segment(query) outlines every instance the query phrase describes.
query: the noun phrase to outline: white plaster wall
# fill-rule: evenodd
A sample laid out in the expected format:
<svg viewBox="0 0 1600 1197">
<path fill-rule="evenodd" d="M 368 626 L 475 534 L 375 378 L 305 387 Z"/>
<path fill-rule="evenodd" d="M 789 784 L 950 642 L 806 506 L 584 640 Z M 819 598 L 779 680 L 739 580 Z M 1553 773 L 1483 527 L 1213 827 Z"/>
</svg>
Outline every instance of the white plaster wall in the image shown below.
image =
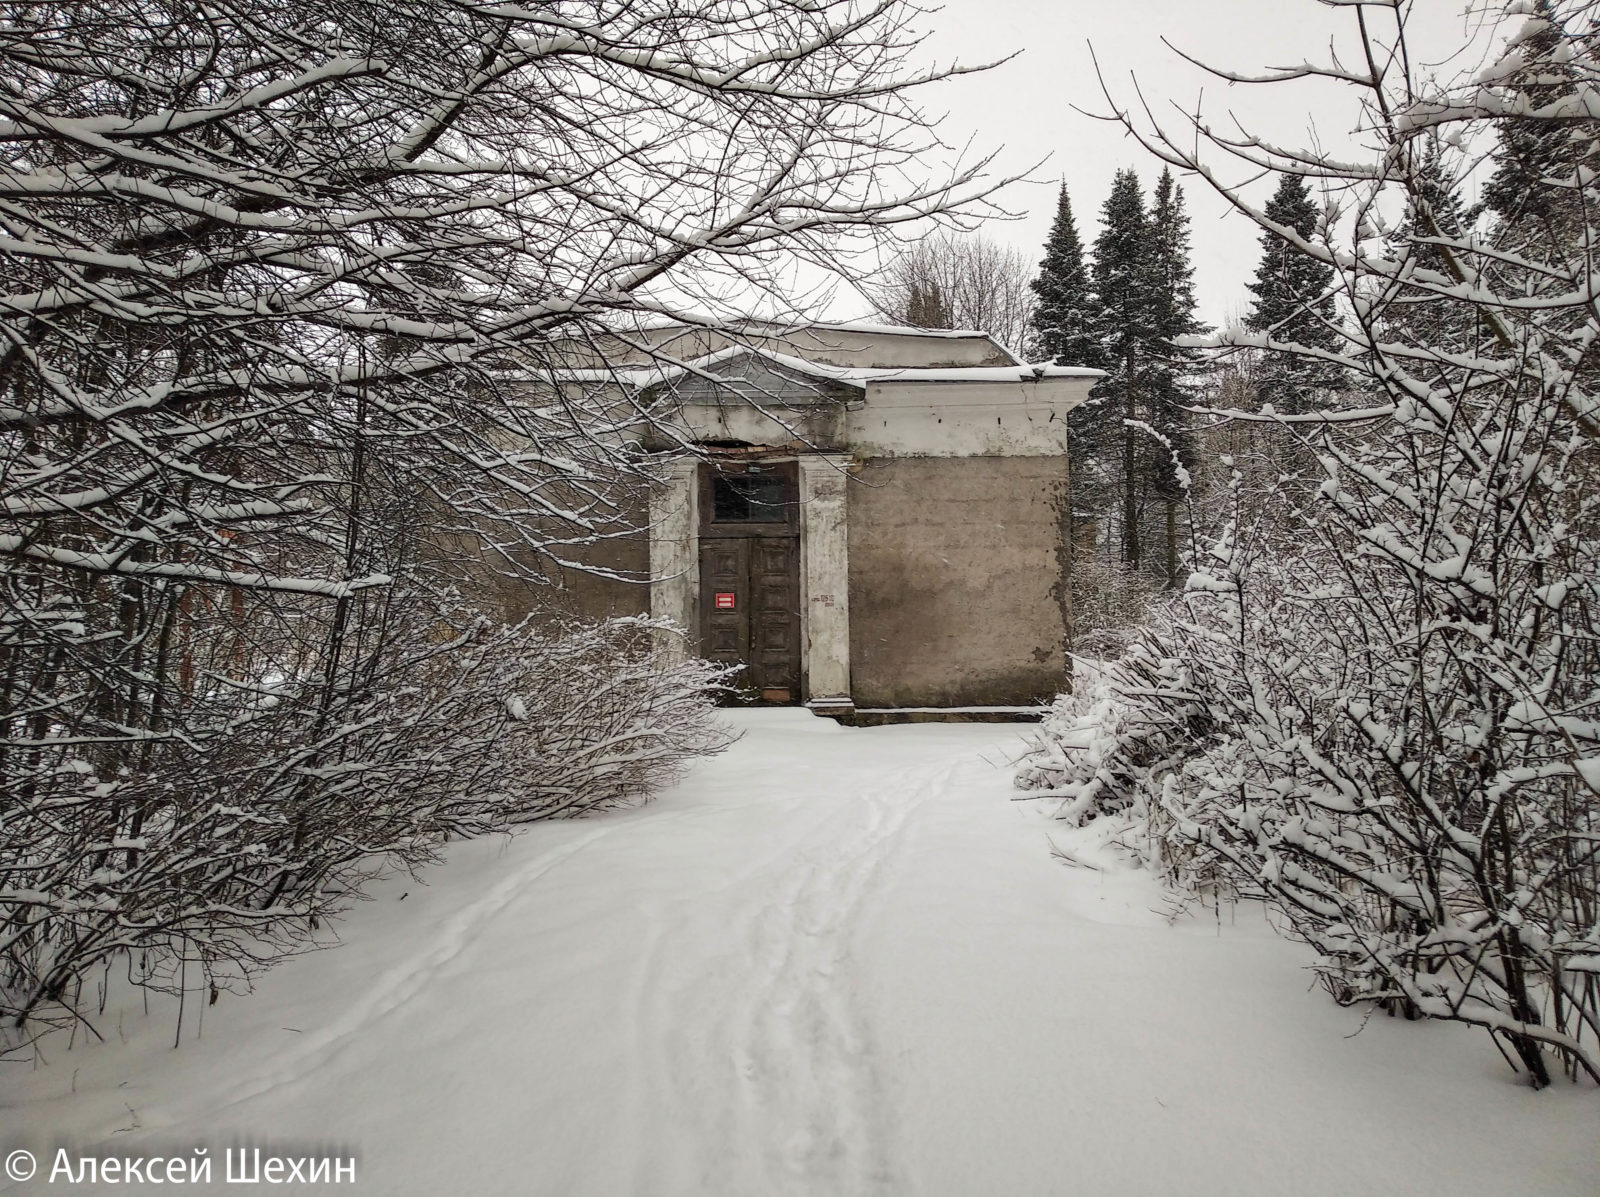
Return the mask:
<svg viewBox="0 0 1600 1197">
<path fill-rule="evenodd" d="M 650 610 L 653 617 L 671 619 L 680 625 L 687 637 L 664 637 L 663 648 L 676 655 L 697 651 L 699 631 L 698 590 L 698 488 L 695 484 L 697 463 L 691 459 L 672 464 L 667 481 L 652 492 L 649 513 Z"/>
<path fill-rule="evenodd" d="M 1037 457 L 1059 455 L 1067 451 L 1066 414 L 1086 400 L 1096 378 L 1052 378 L 1031 382 L 917 382 L 890 380 L 868 383 L 866 403 L 851 410 L 845 440 L 852 452 L 863 457 L 918 456 Z"/>
<path fill-rule="evenodd" d="M 850 460 L 843 455 L 819 454 L 799 457 L 802 534 L 801 543 L 802 663 L 809 702 L 848 698 L 851 692 L 850 669 L 848 515 L 850 480 L 845 470 Z"/>
<path fill-rule="evenodd" d="M 1011 355 L 986 335 L 957 335 L 939 330 L 826 327 L 788 328 L 750 324 L 734 337 L 718 331 L 677 326 L 652 328 L 629 334 L 627 340 L 604 338 L 558 342 L 548 348 L 547 361 L 565 368 L 625 367 L 649 364 L 655 351 L 684 361 L 701 357 L 736 343 L 752 344 L 818 362 L 847 367 L 959 367 L 1010 364 Z"/>
<path fill-rule="evenodd" d="M 684 438 L 695 441 L 738 440 L 752 444 L 781 445 L 797 444 L 820 450 L 843 450 L 846 446 L 844 436 L 848 418 L 843 405 L 838 403 L 820 403 L 786 408 L 776 405 L 761 409 L 737 399 L 731 398 L 718 404 L 685 404 L 679 423 Z"/>
</svg>

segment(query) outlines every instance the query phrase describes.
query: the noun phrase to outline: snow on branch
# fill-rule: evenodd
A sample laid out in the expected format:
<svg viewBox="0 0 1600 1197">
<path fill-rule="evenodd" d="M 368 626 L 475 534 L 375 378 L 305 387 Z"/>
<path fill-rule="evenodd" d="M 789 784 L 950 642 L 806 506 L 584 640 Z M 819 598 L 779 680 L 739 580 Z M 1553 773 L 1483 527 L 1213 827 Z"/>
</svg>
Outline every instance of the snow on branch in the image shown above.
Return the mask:
<svg viewBox="0 0 1600 1197">
<path fill-rule="evenodd" d="M 1331 373 L 1319 410 L 1291 413 L 1236 404 L 1200 409 L 1215 420 L 1273 430 L 1279 458 L 1311 473 L 1249 473 L 1229 455 L 1211 475 L 1212 534 L 1194 551 L 1187 587 L 1162 607 L 1119 660 L 1094 665 L 1079 693 L 1062 698 L 1018 784 L 1061 797 L 1063 818 L 1122 818 L 1146 860 L 1183 893 L 1260 899 L 1318 953 L 1316 971 L 1336 1000 L 1481 1027 L 1536 1087 L 1550 1083 L 1555 1066 L 1600 1082 L 1600 995 L 1591 964 L 1600 950 L 1600 772 L 1594 764 L 1600 712 L 1600 446 L 1596 209 L 1600 206 L 1595 48 L 1585 17 L 1542 2 L 1510 13 L 1506 53 L 1480 76 L 1441 83 L 1414 76 L 1405 0 L 1349 4 L 1364 70 L 1310 68 L 1227 78 L 1270 85 L 1315 74 L 1347 85 L 1369 153 L 1359 162 L 1214 132 L 1199 112 L 1167 129 L 1145 107 L 1111 111 L 1156 156 L 1201 178 L 1262 231 L 1264 244 L 1332 273 L 1331 288 L 1296 295 L 1276 323 L 1190 342 L 1243 361 L 1284 361 Z M 1221 180 L 1229 163 L 1322 185 L 1321 217 L 1295 230 Z M 1480 218 L 1454 196 L 1470 143 L 1495 145 Z M 1283 335 L 1287 327 L 1315 328 L 1331 345 Z"/>
<path fill-rule="evenodd" d="M 90 1016 L 81 979 L 126 952 L 160 985 L 184 959 L 226 987 L 295 946 L 372 868 L 422 862 L 444 838 L 641 798 L 682 760 L 721 744 L 705 713 L 721 674 L 659 651 L 667 629 L 627 623 L 555 633 L 502 629 L 470 612 L 544 610 L 565 573 L 637 588 L 641 571 L 603 563 L 596 551 L 640 532 L 667 454 L 645 446 L 672 424 L 673 395 L 621 383 L 617 365 L 676 359 L 682 347 L 633 329 L 646 314 L 738 341 L 739 327 L 699 313 L 777 303 L 796 259 L 828 269 L 897 224 L 946 212 L 991 210 L 986 160 L 924 169 L 935 136 L 915 101 L 919 85 L 977 68 L 906 69 L 921 10 L 898 0 L 609 0 L 523 4 L 338 0 L 315 10 L 257 0 L 114 0 L 98 5 L 16 7 L 0 30 L 0 662 L 0 1008 L 19 1043 L 41 1028 Z"/>
</svg>

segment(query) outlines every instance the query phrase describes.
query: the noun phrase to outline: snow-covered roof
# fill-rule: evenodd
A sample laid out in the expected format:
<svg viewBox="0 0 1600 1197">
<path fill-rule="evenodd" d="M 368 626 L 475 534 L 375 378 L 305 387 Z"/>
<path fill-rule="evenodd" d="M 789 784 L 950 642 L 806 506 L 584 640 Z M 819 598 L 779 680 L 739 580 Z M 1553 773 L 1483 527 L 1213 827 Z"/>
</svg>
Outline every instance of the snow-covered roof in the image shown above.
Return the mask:
<svg viewBox="0 0 1600 1197">
<path fill-rule="evenodd" d="M 716 331 L 745 330 L 760 328 L 794 332 L 814 330 L 857 332 L 867 334 L 909 336 L 954 339 L 993 338 L 992 334 L 979 329 L 933 329 L 861 320 L 786 320 L 756 317 L 722 318 L 714 316 L 676 318 L 667 316 L 642 314 L 635 318 L 627 318 L 617 321 L 614 331 L 623 332 L 681 329 L 688 331 L 701 328 Z"/>
<path fill-rule="evenodd" d="M 988 346 L 982 357 L 1007 364 L 1025 364 L 1015 351 L 1001 343 L 992 333 L 979 329 L 934 329 L 892 324 L 874 320 L 814 320 L 745 316 L 730 317 L 686 315 L 680 319 L 658 314 L 639 313 L 603 321 L 618 338 L 641 337 L 659 344 L 679 334 L 711 334 L 736 339 L 775 340 L 806 355 L 811 347 L 825 351 L 825 355 L 837 357 L 836 349 L 844 349 L 847 354 L 857 354 L 864 346 L 851 344 L 859 340 L 925 344 L 925 353 L 934 351 L 935 344 L 949 346 L 957 358 L 970 357 L 973 346 Z M 836 347 L 830 341 L 842 342 Z"/>
<path fill-rule="evenodd" d="M 934 329 L 860 321 L 822 321 L 793 325 L 783 325 L 773 321 L 750 321 L 749 323 L 796 330 L 815 329 L 857 332 L 869 334 L 911 336 L 956 339 L 987 338 L 993 340 L 992 334 L 979 330 L 947 329 Z"/>
<path fill-rule="evenodd" d="M 1025 364 L 1014 366 L 921 368 L 888 368 L 858 371 L 863 374 L 872 376 L 870 381 L 897 381 L 927 383 L 950 382 L 1033 382 L 1045 379 L 1076 378 L 1103 378 L 1107 372 L 1094 368 L 1057 366 L 1049 363 Z"/>
<path fill-rule="evenodd" d="M 1105 377 L 1105 371 L 1084 367 L 1064 367 L 1047 363 L 1004 366 L 948 367 L 843 367 L 817 362 L 757 346 L 733 345 L 696 359 L 637 367 L 562 371 L 558 376 L 562 381 L 613 381 L 642 388 L 690 375 L 706 376 L 721 381 L 716 369 L 727 362 L 749 356 L 758 357 L 782 369 L 861 389 L 873 382 L 948 383 L 1036 382 L 1045 379 Z"/>
</svg>

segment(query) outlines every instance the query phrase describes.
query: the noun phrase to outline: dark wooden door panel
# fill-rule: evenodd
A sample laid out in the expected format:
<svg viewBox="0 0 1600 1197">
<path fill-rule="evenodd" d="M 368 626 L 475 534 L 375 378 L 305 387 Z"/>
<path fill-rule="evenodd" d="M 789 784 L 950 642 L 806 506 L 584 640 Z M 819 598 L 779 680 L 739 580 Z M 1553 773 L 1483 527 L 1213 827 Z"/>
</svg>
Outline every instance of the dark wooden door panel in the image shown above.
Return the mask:
<svg viewBox="0 0 1600 1197">
<path fill-rule="evenodd" d="M 716 585 L 743 585 L 747 572 L 746 560 L 750 541 L 746 540 L 702 540 L 702 578 Z"/>
<path fill-rule="evenodd" d="M 751 565 L 753 572 L 763 575 L 787 575 L 790 571 L 793 555 L 791 538 L 765 537 L 754 540 L 752 544 L 752 561 Z"/>
<path fill-rule="evenodd" d="M 715 624 L 710 628 L 705 654 L 708 659 L 729 662 L 741 661 L 743 656 L 740 643 L 740 628 L 731 621 L 722 621 Z"/>
<path fill-rule="evenodd" d="M 738 679 L 739 687 L 753 698 L 780 703 L 797 702 L 800 697 L 800 669 L 798 540 L 791 536 L 763 537 L 744 536 L 733 538 L 706 538 L 701 541 L 701 597 L 702 651 L 710 660 L 742 662 L 747 667 Z M 718 596 L 731 596 L 732 608 L 718 606 Z"/>
<path fill-rule="evenodd" d="M 749 565 L 751 601 L 750 660 L 752 679 L 767 701 L 797 701 L 799 696 L 799 628 L 798 541 L 794 538 L 773 538 L 753 539 Z"/>
<path fill-rule="evenodd" d="M 702 651 L 707 659 L 727 663 L 745 662 L 749 657 L 748 579 L 749 539 L 727 539 L 723 540 L 702 540 L 700 548 Z M 720 594 L 733 596 L 733 608 L 718 608 L 716 598 Z"/>
</svg>

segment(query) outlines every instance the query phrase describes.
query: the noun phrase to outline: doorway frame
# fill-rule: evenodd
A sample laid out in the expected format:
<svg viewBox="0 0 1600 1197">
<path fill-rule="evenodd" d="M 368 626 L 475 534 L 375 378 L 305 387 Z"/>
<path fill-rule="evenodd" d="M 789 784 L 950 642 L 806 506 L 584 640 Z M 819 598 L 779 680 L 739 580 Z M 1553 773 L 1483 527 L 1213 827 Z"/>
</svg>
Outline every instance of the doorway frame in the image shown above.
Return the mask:
<svg viewBox="0 0 1600 1197">
<path fill-rule="evenodd" d="M 850 474 L 857 463 L 848 453 L 798 454 L 778 451 L 768 456 L 743 457 L 764 464 L 795 463 L 798 470 L 800 565 L 800 640 L 802 701 L 816 713 L 847 717 L 851 711 L 848 518 Z M 699 545 L 701 524 L 701 465 L 715 459 L 715 455 L 673 461 L 660 485 L 653 489 L 649 505 L 650 593 L 652 616 L 671 620 L 681 631 L 663 634 L 659 642 L 669 655 L 687 656 L 699 653 L 700 611 Z"/>
<path fill-rule="evenodd" d="M 747 701 L 796 706 L 804 701 L 805 683 L 802 616 L 800 543 L 801 537 L 799 469 L 795 461 L 714 460 L 700 464 L 696 477 L 699 494 L 698 561 L 702 571 L 697 606 L 697 629 L 701 652 L 707 656 L 716 627 L 739 629 L 737 659 L 742 660 L 747 670 L 736 680 Z M 715 500 L 720 482 L 744 478 L 775 479 L 781 496 L 777 519 L 718 519 Z M 714 588 L 703 575 L 708 563 L 720 554 L 742 563 L 728 584 L 742 595 L 737 612 L 719 612 L 711 601 Z M 761 595 L 773 593 L 757 587 L 756 564 L 776 551 L 779 568 L 764 574 L 769 584 L 776 581 L 782 595 L 782 607 L 774 610 L 758 605 Z M 776 664 L 784 684 L 778 685 L 767 669 Z M 772 642 L 784 645 L 776 656 L 769 655 Z M 784 613 L 781 622 L 775 619 L 778 609 Z"/>
</svg>

